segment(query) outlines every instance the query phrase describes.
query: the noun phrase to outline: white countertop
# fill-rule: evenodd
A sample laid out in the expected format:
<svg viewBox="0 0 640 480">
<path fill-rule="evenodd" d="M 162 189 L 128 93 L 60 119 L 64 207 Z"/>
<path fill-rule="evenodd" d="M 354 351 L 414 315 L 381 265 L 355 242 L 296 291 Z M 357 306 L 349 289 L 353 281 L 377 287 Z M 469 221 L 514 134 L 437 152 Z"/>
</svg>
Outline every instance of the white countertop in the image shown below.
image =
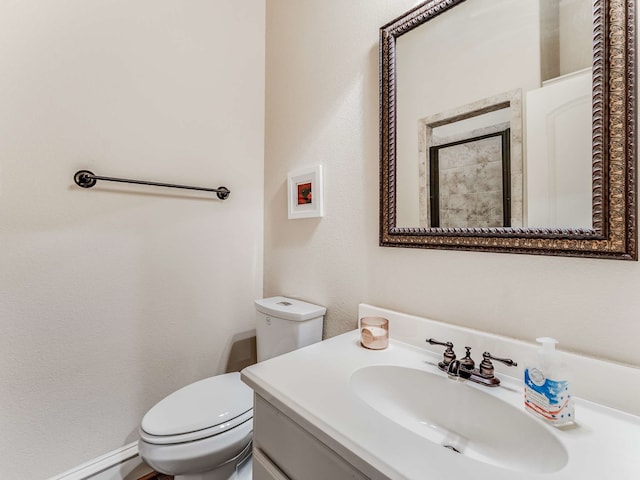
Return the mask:
<svg viewBox="0 0 640 480">
<path fill-rule="evenodd" d="M 464 478 L 500 480 L 527 479 L 572 480 L 611 479 L 628 480 L 640 478 L 640 417 L 625 413 L 576 398 L 576 425 L 562 431 L 539 421 L 567 448 L 568 464 L 559 471 L 542 475 L 518 472 L 482 462 L 454 453 L 381 415 L 360 399 L 350 388 L 350 376 L 359 368 L 374 365 L 394 365 L 423 370 L 443 375 L 435 366 L 442 357 L 423 349 L 393 340 L 387 349 L 378 351 L 368 350 L 360 346 L 358 330 L 350 332 L 244 369 L 241 378 L 257 393 L 282 411 L 369 477 L 373 479 L 460 479 Z M 466 382 L 470 388 L 479 388 L 523 410 L 522 382 L 499 374 L 503 385 L 494 389 Z M 438 393 L 423 391 L 425 396 Z"/>
</svg>

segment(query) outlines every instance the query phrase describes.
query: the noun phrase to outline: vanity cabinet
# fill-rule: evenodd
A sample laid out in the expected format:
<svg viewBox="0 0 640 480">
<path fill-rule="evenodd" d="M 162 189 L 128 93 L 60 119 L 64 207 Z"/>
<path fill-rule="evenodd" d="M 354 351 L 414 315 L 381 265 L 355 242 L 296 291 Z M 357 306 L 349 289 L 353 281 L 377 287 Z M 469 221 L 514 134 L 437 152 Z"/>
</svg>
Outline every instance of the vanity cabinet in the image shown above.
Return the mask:
<svg viewBox="0 0 640 480">
<path fill-rule="evenodd" d="M 253 480 L 364 480 L 368 478 L 327 446 L 258 394 L 256 394 L 254 401 L 254 440 Z"/>
</svg>

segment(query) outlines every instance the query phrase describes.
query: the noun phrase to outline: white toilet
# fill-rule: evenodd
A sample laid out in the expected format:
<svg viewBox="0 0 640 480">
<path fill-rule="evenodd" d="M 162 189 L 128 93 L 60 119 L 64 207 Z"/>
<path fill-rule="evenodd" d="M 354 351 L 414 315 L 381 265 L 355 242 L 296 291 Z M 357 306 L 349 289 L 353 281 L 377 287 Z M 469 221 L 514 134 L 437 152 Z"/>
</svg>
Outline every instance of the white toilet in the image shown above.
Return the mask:
<svg viewBox="0 0 640 480">
<path fill-rule="evenodd" d="M 169 395 L 149 410 L 142 420 L 139 430 L 139 456 L 151 467 L 161 473 L 175 476 L 176 480 L 251 480 L 251 445 L 253 426 L 253 391 L 241 382 L 239 373 L 234 372 L 205 379 L 189 385 Z M 257 360 L 261 361 L 321 341 L 325 308 L 297 300 L 280 297 L 274 297 L 255 301 L 256 313 Z"/>
</svg>

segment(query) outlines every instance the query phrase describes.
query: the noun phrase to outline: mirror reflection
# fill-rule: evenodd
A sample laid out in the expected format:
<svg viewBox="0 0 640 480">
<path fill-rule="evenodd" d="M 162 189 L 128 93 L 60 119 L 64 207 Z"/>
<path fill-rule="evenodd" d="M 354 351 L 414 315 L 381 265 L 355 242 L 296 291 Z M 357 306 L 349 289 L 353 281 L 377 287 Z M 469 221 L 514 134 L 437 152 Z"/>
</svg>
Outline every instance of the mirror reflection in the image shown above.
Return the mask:
<svg viewBox="0 0 640 480">
<path fill-rule="evenodd" d="M 396 227 L 505 227 L 592 228 L 592 110 L 593 8 L 591 0 L 474 0 L 463 2 L 396 39 L 396 182 Z"/>
</svg>

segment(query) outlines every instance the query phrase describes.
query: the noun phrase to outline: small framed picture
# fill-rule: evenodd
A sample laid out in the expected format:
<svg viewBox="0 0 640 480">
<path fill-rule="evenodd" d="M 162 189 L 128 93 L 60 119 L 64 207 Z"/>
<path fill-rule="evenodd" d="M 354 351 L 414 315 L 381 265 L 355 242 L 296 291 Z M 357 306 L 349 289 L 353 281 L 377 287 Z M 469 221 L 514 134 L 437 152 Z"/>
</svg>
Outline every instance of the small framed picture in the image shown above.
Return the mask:
<svg viewBox="0 0 640 480">
<path fill-rule="evenodd" d="M 288 219 L 294 219 L 316 217 L 323 217 L 323 198 L 322 165 L 315 166 L 289 172 L 288 177 Z"/>
</svg>

